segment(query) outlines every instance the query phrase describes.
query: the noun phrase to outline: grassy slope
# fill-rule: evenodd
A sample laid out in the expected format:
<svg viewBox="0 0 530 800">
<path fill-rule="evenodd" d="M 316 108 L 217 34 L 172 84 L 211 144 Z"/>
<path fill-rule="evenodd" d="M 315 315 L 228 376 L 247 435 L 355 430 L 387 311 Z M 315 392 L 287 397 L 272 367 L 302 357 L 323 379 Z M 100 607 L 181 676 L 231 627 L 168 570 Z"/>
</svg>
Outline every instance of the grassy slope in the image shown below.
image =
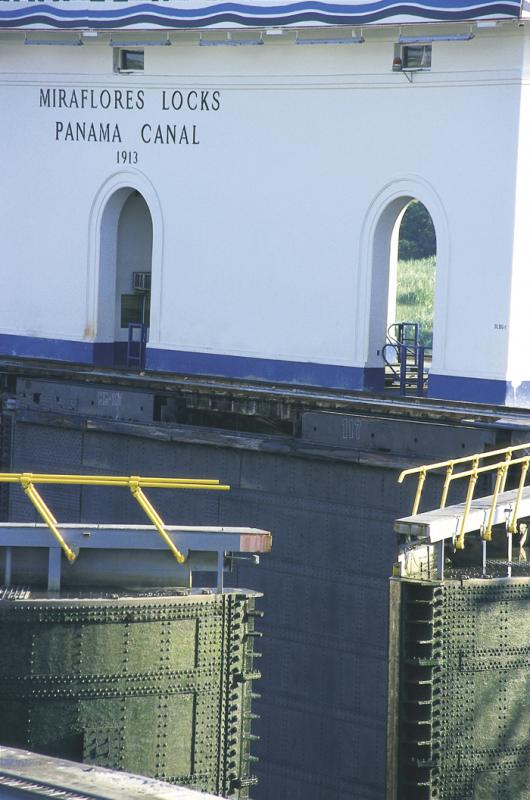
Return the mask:
<svg viewBox="0 0 530 800">
<path fill-rule="evenodd" d="M 429 347 L 432 346 L 433 312 L 435 265 L 435 256 L 423 259 L 403 261 L 398 262 L 398 279 L 396 321 L 403 322 L 420 322 L 420 343 Z"/>
</svg>

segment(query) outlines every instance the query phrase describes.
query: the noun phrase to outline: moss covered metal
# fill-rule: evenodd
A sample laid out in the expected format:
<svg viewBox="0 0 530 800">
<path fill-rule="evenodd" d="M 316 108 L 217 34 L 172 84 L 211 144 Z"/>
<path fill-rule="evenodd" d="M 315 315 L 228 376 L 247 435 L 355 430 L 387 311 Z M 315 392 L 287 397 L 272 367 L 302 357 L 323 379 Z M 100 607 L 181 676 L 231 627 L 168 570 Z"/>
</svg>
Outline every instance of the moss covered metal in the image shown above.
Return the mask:
<svg viewBox="0 0 530 800">
<path fill-rule="evenodd" d="M 390 704 L 388 800 L 528 800 L 530 789 L 529 761 L 530 721 L 529 705 L 530 675 L 528 656 L 530 644 L 530 578 L 432 582 L 393 578 L 391 593 L 393 600 L 390 642 Z"/>
<path fill-rule="evenodd" d="M 162 592 L 141 596 L 126 593 L 95 597 L 38 598 L 22 593 L 6 593 L 0 604 L 0 744 L 181 783 L 220 795 L 246 800 L 253 778 L 251 774 L 251 686 L 260 673 L 254 668 L 255 617 L 259 615 L 255 608 L 257 593 L 229 590 L 221 594 Z"/>
</svg>

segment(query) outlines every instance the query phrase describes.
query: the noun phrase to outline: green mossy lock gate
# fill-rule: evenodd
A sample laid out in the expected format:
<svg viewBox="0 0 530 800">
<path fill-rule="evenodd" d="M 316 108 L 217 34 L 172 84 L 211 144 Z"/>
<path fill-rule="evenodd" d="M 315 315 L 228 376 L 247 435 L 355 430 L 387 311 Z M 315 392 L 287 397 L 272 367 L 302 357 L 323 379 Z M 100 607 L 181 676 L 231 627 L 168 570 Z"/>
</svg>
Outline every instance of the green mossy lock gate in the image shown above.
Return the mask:
<svg viewBox="0 0 530 800">
<path fill-rule="evenodd" d="M 394 769 L 390 768 L 387 798 L 397 800 L 527 800 L 530 788 L 528 757 L 530 674 L 528 670 L 530 579 L 425 582 L 393 578 L 391 590 L 392 610 L 390 656 L 392 664 L 399 664 L 399 674 L 393 682 L 391 671 L 390 692 L 398 699 L 392 710 L 390 752 L 394 751 Z"/>
<path fill-rule="evenodd" d="M 252 681 L 260 675 L 254 668 L 255 608 L 256 593 L 226 590 L 223 594 L 165 591 L 141 595 L 125 592 L 109 595 L 48 598 L 7 590 L 0 602 L 0 744 L 142 774 L 244 800 L 252 783 L 250 743 Z"/>
</svg>

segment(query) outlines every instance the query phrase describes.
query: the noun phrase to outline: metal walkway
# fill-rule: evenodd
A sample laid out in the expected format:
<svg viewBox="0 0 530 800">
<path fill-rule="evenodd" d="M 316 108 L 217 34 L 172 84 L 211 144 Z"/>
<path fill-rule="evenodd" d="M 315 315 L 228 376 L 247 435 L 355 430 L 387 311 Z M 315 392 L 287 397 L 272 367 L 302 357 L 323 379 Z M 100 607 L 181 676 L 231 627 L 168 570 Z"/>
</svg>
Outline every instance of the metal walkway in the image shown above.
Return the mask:
<svg viewBox="0 0 530 800">
<path fill-rule="evenodd" d="M 461 531 L 461 525 L 466 509 L 465 502 L 395 520 L 394 531 L 399 534 L 432 544 L 445 540 L 455 540 Z M 493 499 L 493 495 L 473 499 L 463 529 L 464 534 L 485 530 L 488 522 Z M 517 498 L 518 490 L 511 490 L 498 495 L 493 514 L 491 525 L 505 524 L 511 519 Z M 518 513 L 518 518 L 530 517 L 530 487 L 525 487 L 520 498 Z"/>
<path fill-rule="evenodd" d="M 178 490 L 227 491 L 231 488 L 215 479 L 159 477 L 14 473 L 0 473 L 0 483 L 19 484 L 43 520 L 44 524 L 0 523 L 0 569 L 3 573 L 5 587 L 27 583 L 46 585 L 48 592 L 60 592 L 62 582 L 69 587 L 115 585 L 192 587 L 192 572 L 197 571 L 213 571 L 217 573 L 217 590 L 222 593 L 224 568 L 234 559 L 233 553 L 262 553 L 271 550 L 271 533 L 251 528 L 213 527 L 166 525 L 143 490 L 152 488 Z M 73 524 L 60 524 L 35 487 L 49 484 L 65 486 L 126 487 L 153 525 L 107 525 L 99 523 Z M 47 551 L 47 560 L 42 558 L 42 551 Z M 63 562 L 69 569 L 63 570 Z"/>
<path fill-rule="evenodd" d="M 527 525 L 518 521 L 530 516 L 530 488 L 525 485 L 530 466 L 530 442 L 491 451 L 462 457 L 403 470 L 397 479 L 400 484 L 409 476 L 417 477 L 417 484 L 411 516 L 395 520 L 394 531 L 404 537 L 400 550 L 400 561 L 397 568 L 398 573 L 406 565 L 412 550 L 420 544 L 426 547 L 422 557 L 429 573 L 433 567 L 439 579 L 443 579 L 446 553 L 445 544 L 452 544 L 454 552 L 464 550 L 466 534 L 480 532 L 482 556 L 482 575 L 486 577 L 488 560 L 488 543 L 493 543 L 493 528 L 502 525 L 506 536 L 506 550 L 502 561 L 496 558 L 495 563 L 507 567 L 507 577 L 512 577 L 512 567 L 526 568 L 527 556 L 524 546 L 527 535 Z M 419 513 L 425 483 L 430 475 L 446 473 L 438 509 Z M 447 501 L 453 482 L 459 480 L 467 482 L 465 502 L 447 506 Z M 476 484 L 480 476 L 490 476 L 493 480 L 493 494 L 479 498 L 474 498 Z M 513 537 L 520 533 L 518 561 L 513 561 Z M 517 488 L 506 492 L 505 487 L 509 475 L 516 478 Z"/>
</svg>

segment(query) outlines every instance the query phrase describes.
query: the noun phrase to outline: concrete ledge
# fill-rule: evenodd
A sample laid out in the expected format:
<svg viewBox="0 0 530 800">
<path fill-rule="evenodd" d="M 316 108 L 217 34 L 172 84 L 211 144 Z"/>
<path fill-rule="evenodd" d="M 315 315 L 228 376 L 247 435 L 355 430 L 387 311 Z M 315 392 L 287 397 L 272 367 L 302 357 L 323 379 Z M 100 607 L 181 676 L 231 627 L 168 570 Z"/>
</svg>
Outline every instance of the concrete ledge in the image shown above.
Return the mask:
<svg viewBox="0 0 530 800">
<path fill-rule="evenodd" d="M 399 534 L 406 535 L 430 543 L 453 538 L 459 530 L 459 525 L 464 513 L 465 504 L 462 503 L 396 520 L 394 524 L 394 531 Z M 492 496 L 486 496 L 472 501 L 464 533 L 470 533 L 481 529 L 487 522 L 491 506 Z M 499 494 L 497 501 L 492 524 L 504 524 L 514 507 L 517 490 L 512 490 Z M 530 486 L 524 489 L 518 511 L 518 518 L 530 517 Z"/>
<path fill-rule="evenodd" d="M 6 800 L 27 797 L 51 797 L 53 791 L 57 792 L 57 796 L 67 796 L 69 800 L 142 800 L 215 800 L 214 796 L 184 787 L 178 787 L 153 779 L 37 754 L 29 751 L 0 746 L 0 797 Z"/>
</svg>

